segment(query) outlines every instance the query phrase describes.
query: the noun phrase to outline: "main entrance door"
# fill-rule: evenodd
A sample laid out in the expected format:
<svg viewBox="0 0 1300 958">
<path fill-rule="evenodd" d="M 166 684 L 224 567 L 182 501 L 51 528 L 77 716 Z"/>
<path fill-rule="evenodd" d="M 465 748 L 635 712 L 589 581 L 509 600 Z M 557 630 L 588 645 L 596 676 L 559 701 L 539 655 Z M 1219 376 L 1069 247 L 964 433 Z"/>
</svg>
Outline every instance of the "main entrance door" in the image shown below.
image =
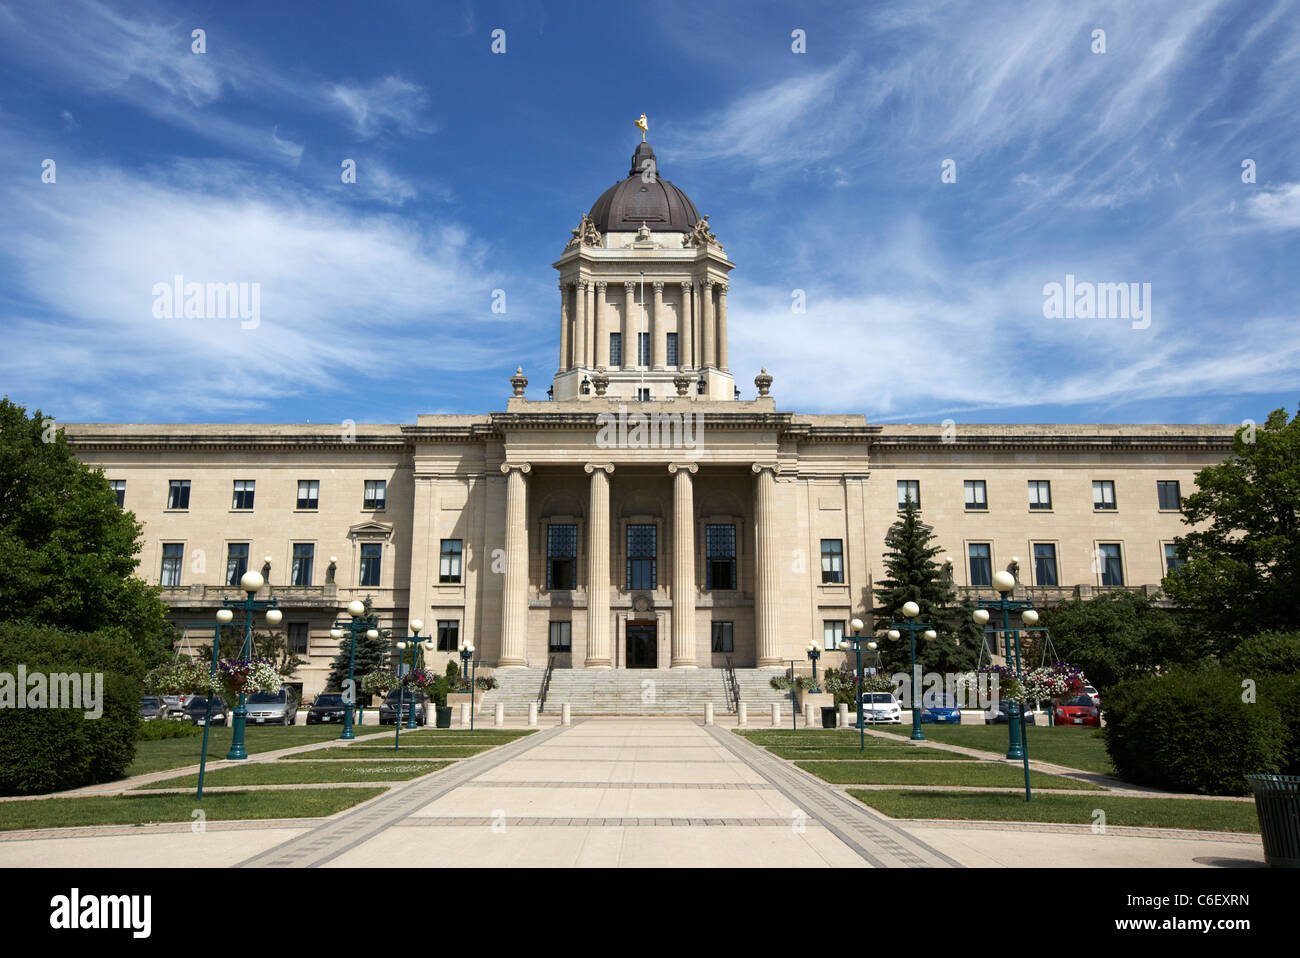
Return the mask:
<svg viewBox="0 0 1300 958">
<path fill-rule="evenodd" d="M 626 626 L 626 667 L 630 669 L 637 668 L 655 668 L 657 664 L 656 643 L 656 625 L 652 623 L 644 624 L 629 622 Z"/>
</svg>

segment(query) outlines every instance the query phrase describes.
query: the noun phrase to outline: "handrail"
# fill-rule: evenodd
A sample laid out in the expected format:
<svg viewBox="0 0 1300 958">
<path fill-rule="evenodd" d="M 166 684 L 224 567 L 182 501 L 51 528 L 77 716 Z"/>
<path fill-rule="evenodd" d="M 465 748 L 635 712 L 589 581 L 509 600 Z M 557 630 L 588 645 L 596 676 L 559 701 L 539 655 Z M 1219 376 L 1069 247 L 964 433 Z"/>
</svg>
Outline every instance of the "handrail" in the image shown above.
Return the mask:
<svg viewBox="0 0 1300 958">
<path fill-rule="evenodd" d="M 740 697 L 740 691 L 736 675 L 731 656 L 727 656 L 725 670 L 725 677 L 728 695 L 732 707 L 730 711 L 737 713 L 739 712 Z"/>
<path fill-rule="evenodd" d="M 544 674 L 539 695 L 538 713 L 544 712 L 545 703 L 554 666 L 555 656 L 552 655 L 549 660 L 547 668 Z"/>
</svg>

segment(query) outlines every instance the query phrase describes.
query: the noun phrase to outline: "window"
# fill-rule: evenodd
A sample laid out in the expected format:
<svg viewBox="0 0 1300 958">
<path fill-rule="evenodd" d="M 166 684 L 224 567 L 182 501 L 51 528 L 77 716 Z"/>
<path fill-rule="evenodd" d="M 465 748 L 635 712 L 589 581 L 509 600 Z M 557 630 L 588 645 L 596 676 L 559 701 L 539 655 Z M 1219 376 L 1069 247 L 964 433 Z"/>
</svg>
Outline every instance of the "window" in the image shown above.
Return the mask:
<svg viewBox="0 0 1300 958">
<path fill-rule="evenodd" d="M 609 335 L 609 365 L 617 367 L 622 365 L 622 336 L 621 332 L 611 332 Z"/>
<path fill-rule="evenodd" d="M 706 588 L 712 590 L 730 590 L 736 588 L 736 544 L 735 525 L 710 524 L 705 526 L 706 560 Z"/>
<path fill-rule="evenodd" d="M 1179 510 L 1181 506 L 1180 486 L 1179 481 L 1157 481 L 1158 502 L 1160 510 Z"/>
<path fill-rule="evenodd" d="M 547 588 L 553 590 L 573 590 L 576 585 L 577 526 L 573 524 L 550 524 L 547 530 Z"/>
<path fill-rule="evenodd" d="M 568 653 L 572 651 L 571 636 L 571 621 L 554 621 L 549 623 L 548 653 Z"/>
<path fill-rule="evenodd" d="M 657 527 L 653 524 L 628 524 L 626 531 L 626 589 L 653 589 L 657 587 Z"/>
<path fill-rule="evenodd" d="M 228 544 L 226 577 L 225 584 L 229 586 L 238 586 L 242 577 L 247 571 L 249 552 L 249 543 L 231 543 Z"/>
<path fill-rule="evenodd" d="M 716 621 L 711 623 L 711 651 L 715 653 L 734 653 L 734 622 L 727 621 L 723 622 Z"/>
<path fill-rule="evenodd" d="M 965 506 L 966 510 L 987 510 L 986 482 L 982 480 L 965 480 L 964 484 Z"/>
<path fill-rule="evenodd" d="M 675 367 L 679 365 L 678 337 L 678 333 L 669 331 L 666 335 L 666 365 L 670 367 Z"/>
<path fill-rule="evenodd" d="M 459 645 L 459 620 L 437 620 L 437 651 L 453 652 L 458 651 Z"/>
<path fill-rule="evenodd" d="M 164 543 L 163 547 L 160 585 L 175 587 L 181 585 L 181 566 L 183 557 L 184 547 L 182 543 Z"/>
<path fill-rule="evenodd" d="M 843 567 L 843 554 L 842 539 L 821 539 L 821 580 L 823 584 L 838 584 L 844 582 Z"/>
<path fill-rule="evenodd" d="M 1094 510 L 1112 510 L 1116 509 L 1114 481 L 1092 481 Z"/>
<path fill-rule="evenodd" d="M 1098 545 L 1098 558 L 1103 586 L 1120 586 L 1124 585 L 1120 544 L 1114 543 L 1104 543 Z"/>
<path fill-rule="evenodd" d="M 118 507 L 120 508 L 124 506 L 124 500 L 126 485 L 126 480 L 110 480 L 110 486 L 115 494 Z"/>
<path fill-rule="evenodd" d="M 293 543 L 293 549 L 291 575 L 291 584 L 295 586 L 311 586 L 314 558 L 314 543 Z"/>
<path fill-rule="evenodd" d="M 845 622 L 841 620 L 823 620 L 823 650 L 837 650 L 845 635 Z"/>
<path fill-rule="evenodd" d="M 1040 480 L 1029 480 L 1028 485 L 1029 506 L 1030 510 L 1050 510 L 1052 505 L 1050 481 Z"/>
<path fill-rule="evenodd" d="M 382 553 L 382 543 L 366 543 L 361 545 L 360 586 L 379 586 L 381 577 Z"/>
<path fill-rule="evenodd" d="M 1179 552 L 1178 547 L 1172 543 L 1168 543 L 1164 545 L 1164 554 L 1167 574 L 1171 574 L 1186 564 L 1186 561 Z"/>
<path fill-rule="evenodd" d="M 969 584 L 973 586 L 991 586 L 991 545 L 986 543 L 980 544 L 976 543 L 968 546 L 970 577 Z"/>
<path fill-rule="evenodd" d="M 650 333 L 641 331 L 638 335 L 638 365 L 643 366 L 650 366 Z"/>
<path fill-rule="evenodd" d="M 190 480 L 170 480 L 167 509 L 188 509 L 190 492 Z"/>
<path fill-rule="evenodd" d="M 303 655 L 308 654 L 309 638 L 309 623 L 303 622 L 288 623 L 287 632 L 288 653 L 292 654 Z"/>
<path fill-rule="evenodd" d="M 918 510 L 921 506 L 918 480 L 898 480 L 897 485 L 898 507 L 901 510 L 906 508 L 907 499 L 910 499 Z"/>
<path fill-rule="evenodd" d="M 363 508 L 367 510 L 381 510 L 385 508 L 386 502 L 386 480 L 366 480 L 364 484 L 364 495 Z"/>
<path fill-rule="evenodd" d="M 462 569 L 463 541 L 458 539 L 442 539 L 440 548 L 439 583 L 460 583 L 462 579 Z"/>
<path fill-rule="evenodd" d="M 315 480 L 298 480 L 296 508 L 300 510 L 318 510 L 319 481 Z"/>
<path fill-rule="evenodd" d="M 254 494 L 255 480 L 235 480 L 234 485 L 232 508 L 238 510 L 252 510 L 254 502 Z"/>
<path fill-rule="evenodd" d="M 1054 544 L 1037 543 L 1033 545 L 1034 567 L 1035 584 L 1039 586 L 1055 586 L 1059 585 L 1057 565 L 1056 548 Z"/>
</svg>

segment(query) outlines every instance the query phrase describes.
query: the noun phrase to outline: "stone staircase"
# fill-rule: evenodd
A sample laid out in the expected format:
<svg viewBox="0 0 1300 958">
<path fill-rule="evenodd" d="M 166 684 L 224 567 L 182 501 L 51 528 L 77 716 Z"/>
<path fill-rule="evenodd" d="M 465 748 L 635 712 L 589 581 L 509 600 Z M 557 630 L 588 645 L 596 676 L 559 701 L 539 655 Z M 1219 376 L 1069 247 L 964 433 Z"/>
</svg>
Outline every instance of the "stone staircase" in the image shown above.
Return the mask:
<svg viewBox="0 0 1300 958">
<path fill-rule="evenodd" d="M 559 714 L 562 704 L 569 703 L 572 715 L 684 715 L 703 716 L 705 703 L 710 702 L 718 715 L 732 711 L 726 687 L 726 671 L 721 669 L 682 669 L 608 670 L 558 669 L 553 672 L 543 715 Z M 500 669 L 493 673 L 500 686 L 484 694 L 479 712 L 493 712 L 497 703 L 504 703 L 506 716 L 527 715 L 529 703 L 537 701 L 545 669 Z M 751 716 L 768 715 L 772 703 L 780 703 L 784 715 L 789 716 L 791 705 L 790 694 L 771 688 L 769 681 L 780 670 L 735 669 L 742 700 Z"/>
</svg>

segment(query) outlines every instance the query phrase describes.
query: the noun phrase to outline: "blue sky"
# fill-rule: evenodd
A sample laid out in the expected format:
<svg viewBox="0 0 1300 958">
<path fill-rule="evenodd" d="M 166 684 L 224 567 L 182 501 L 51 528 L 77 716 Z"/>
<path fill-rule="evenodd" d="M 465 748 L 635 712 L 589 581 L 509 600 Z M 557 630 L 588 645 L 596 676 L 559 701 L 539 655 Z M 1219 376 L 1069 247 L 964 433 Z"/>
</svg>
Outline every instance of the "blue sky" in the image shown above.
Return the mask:
<svg viewBox="0 0 1300 958">
<path fill-rule="evenodd" d="M 780 409 L 859 413 L 879 422 L 1237 422 L 1296 405 L 1300 382 L 1297 274 L 1300 256 L 1300 14 L 1297 3 L 1052 3 L 640 4 L 0 2 L 0 392 L 64 421 L 409 422 L 419 413 L 502 410 L 516 364 L 541 399 L 557 364 L 559 302 L 553 263 L 583 211 L 626 170 L 644 110 L 662 174 L 689 193 L 737 264 L 729 295 L 731 362 L 746 399 L 760 366 L 769 367 Z M 259 283 L 261 323 L 155 317 L 153 286 L 179 274 L 192 281 Z M 1044 318 L 1044 285 L 1078 281 L 1151 284 L 1151 320 Z M 340 182 L 341 161 L 356 161 L 357 183 Z M 206 53 L 192 53 L 192 29 L 206 31 Z M 493 289 L 506 291 L 506 313 L 492 312 Z M 804 290 L 806 313 L 791 312 L 792 290 Z M 505 30 L 505 54 L 491 52 L 493 30 Z M 56 182 L 42 183 L 43 160 L 55 160 Z M 944 160 L 955 162 L 956 182 L 940 182 Z M 794 29 L 806 32 L 806 53 L 792 51 Z M 1244 159 L 1255 161 L 1256 183 L 1242 182 Z"/>
</svg>

